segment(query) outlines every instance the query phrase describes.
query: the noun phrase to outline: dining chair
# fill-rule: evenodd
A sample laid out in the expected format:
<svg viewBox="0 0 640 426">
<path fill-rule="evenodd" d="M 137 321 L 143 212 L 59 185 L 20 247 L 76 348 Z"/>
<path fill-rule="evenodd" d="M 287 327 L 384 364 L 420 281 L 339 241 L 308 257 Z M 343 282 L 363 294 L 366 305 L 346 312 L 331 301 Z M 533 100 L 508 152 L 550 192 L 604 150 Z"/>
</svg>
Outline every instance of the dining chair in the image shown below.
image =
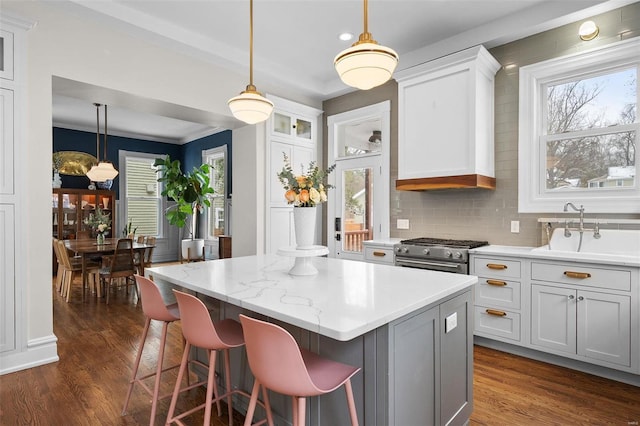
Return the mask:
<svg viewBox="0 0 640 426">
<path fill-rule="evenodd" d="M 63 240 L 58 240 L 58 249 L 57 253 L 61 262 L 59 266 L 61 266 L 63 270 L 62 281 L 62 292 L 61 290 L 62 297 L 66 299 L 66 302 L 69 302 L 72 284 L 77 274 L 82 272 L 82 263 L 72 262 Z M 92 262 L 87 262 L 86 269 L 92 284 L 96 288 L 97 279 L 97 275 L 99 272 L 99 265 Z"/>
<path fill-rule="evenodd" d="M 154 247 L 156 242 L 156 237 L 152 236 L 148 236 L 146 239 L 146 244 L 150 246 L 143 251 L 134 253 L 134 263 L 136 267 L 137 273 L 140 275 L 144 275 L 144 269 L 151 266 Z M 140 243 L 140 241 L 137 242 Z"/>
<path fill-rule="evenodd" d="M 306 398 L 330 393 L 343 385 L 345 386 L 348 407 L 352 425 L 357 425 L 358 422 L 350 378 L 358 372 L 360 368 L 337 362 L 320 356 L 312 352 L 299 347 L 292 335 L 280 326 L 240 314 L 240 320 L 243 330 L 249 366 L 255 378 L 250 401 L 245 420 L 245 426 L 251 425 L 260 388 L 268 389 L 293 398 L 293 426 L 301 426 L 305 425 Z M 267 414 L 271 410 L 267 406 Z"/>
<path fill-rule="evenodd" d="M 109 298 L 110 290 L 114 281 L 116 282 L 115 288 L 125 287 L 128 295 L 128 290 L 130 286 L 134 287 L 138 300 L 139 295 L 134 275 L 136 271 L 133 258 L 133 240 L 124 238 L 118 240 L 116 246 L 114 253 L 108 265 L 100 269 L 100 281 L 106 293 L 106 303 L 109 304 Z M 124 285 L 119 284 L 120 279 L 124 279 Z"/>
<path fill-rule="evenodd" d="M 140 244 L 144 243 L 145 241 L 145 237 L 144 235 L 140 235 L 136 238 L 136 242 Z"/>
<path fill-rule="evenodd" d="M 243 346 L 244 342 L 241 324 L 232 319 L 225 319 L 214 323 L 206 306 L 201 300 L 194 296 L 173 289 L 179 308 L 183 335 L 185 339 L 185 345 L 182 359 L 168 414 L 166 424 L 176 423 L 183 424 L 181 419 L 203 408 L 205 408 L 204 425 L 210 425 L 212 405 L 216 403 L 218 416 L 222 415 L 220 401 L 226 398 L 230 426 L 233 419 L 232 394 L 239 394 L 249 398 L 249 393 L 231 387 L 229 349 Z M 192 361 L 208 369 L 208 375 L 206 379 L 181 389 L 182 379 L 188 364 L 188 359 L 192 346 L 206 350 L 208 354 L 208 366 L 196 361 Z M 206 384 L 206 394 L 205 403 L 174 416 L 178 397 L 180 393 Z M 226 393 L 219 396 L 215 370 L 217 351 L 222 351 L 224 356 L 225 381 Z"/>
</svg>

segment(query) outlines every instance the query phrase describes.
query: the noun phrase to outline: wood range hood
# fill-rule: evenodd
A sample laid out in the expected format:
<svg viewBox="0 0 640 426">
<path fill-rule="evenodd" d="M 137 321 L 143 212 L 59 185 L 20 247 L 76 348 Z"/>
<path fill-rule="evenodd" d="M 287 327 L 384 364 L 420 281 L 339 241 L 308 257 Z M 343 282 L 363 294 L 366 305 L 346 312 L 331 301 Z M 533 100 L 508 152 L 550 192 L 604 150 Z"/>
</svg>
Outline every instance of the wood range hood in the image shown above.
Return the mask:
<svg viewBox="0 0 640 426">
<path fill-rule="evenodd" d="M 494 190 L 496 187 L 496 178 L 485 176 L 478 174 L 469 174 L 467 175 L 448 176 L 438 177 L 417 178 L 409 179 L 400 179 L 396 180 L 396 190 L 403 191 L 421 191 L 451 189 L 478 188 Z"/>
</svg>

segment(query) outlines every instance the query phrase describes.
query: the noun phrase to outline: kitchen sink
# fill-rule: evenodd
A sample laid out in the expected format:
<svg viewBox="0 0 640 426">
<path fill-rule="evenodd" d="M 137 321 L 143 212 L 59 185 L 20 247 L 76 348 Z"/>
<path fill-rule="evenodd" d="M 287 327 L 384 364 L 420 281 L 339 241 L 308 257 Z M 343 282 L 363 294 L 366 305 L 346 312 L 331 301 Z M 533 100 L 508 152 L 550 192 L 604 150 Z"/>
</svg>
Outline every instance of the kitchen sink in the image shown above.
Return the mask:
<svg viewBox="0 0 640 426">
<path fill-rule="evenodd" d="M 564 253 L 574 253 L 578 255 L 581 253 L 595 255 L 599 254 L 604 255 L 624 256 L 626 257 L 630 256 L 640 258 L 640 231 L 636 230 L 615 230 L 601 229 L 599 232 L 601 238 L 595 238 L 593 229 L 583 231 L 582 242 L 579 253 L 578 248 L 580 244 L 580 232 L 572 229 L 570 237 L 565 237 L 563 227 L 554 228 L 551 240 L 551 249 L 546 245 L 531 250 L 537 252 L 545 251 L 551 253 L 555 252 Z"/>
</svg>

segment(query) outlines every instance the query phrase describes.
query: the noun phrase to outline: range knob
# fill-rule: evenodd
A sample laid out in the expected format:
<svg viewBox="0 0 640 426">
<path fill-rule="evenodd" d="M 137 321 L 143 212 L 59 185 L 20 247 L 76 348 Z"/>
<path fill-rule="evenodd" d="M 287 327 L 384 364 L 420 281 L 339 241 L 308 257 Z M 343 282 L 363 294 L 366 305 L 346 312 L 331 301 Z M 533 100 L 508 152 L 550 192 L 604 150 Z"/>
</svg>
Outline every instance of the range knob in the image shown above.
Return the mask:
<svg viewBox="0 0 640 426">
<path fill-rule="evenodd" d="M 456 259 L 458 259 L 462 258 L 462 253 L 457 251 L 453 253 L 453 257 Z"/>
<path fill-rule="evenodd" d="M 408 248 L 406 247 L 400 247 L 396 250 L 400 253 L 406 253 L 408 252 Z"/>
<path fill-rule="evenodd" d="M 444 253 L 444 256 L 447 258 L 451 258 L 452 256 L 452 252 L 450 250 L 446 250 Z"/>
<path fill-rule="evenodd" d="M 425 248 L 423 251 L 424 256 L 425 255 L 429 255 L 430 254 L 430 250 L 429 248 Z"/>
</svg>

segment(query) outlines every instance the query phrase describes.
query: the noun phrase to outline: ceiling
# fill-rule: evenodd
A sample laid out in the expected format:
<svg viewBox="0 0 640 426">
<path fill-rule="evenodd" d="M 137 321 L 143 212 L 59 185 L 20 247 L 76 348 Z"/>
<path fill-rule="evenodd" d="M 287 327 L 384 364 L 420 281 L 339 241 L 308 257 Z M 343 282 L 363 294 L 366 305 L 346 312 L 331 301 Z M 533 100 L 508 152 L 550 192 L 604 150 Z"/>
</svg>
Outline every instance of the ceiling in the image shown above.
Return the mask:
<svg viewBox="0 0 640 426">
<path fill-rule="evenodd" d="M 369 0 L 369 30 L 378 42 L 396 50 L 400 56 L 399 71 L 436 58 L 479 44 L 489 48 L 619 7 L 632 1 L 571 0 Z M 352 91 L 338 79 L 333 66 L 333 57 L 354 42 L 363 30 L 363 4 L 361 0 L 254 0 L 254 82 L 260 91 L 278 93 L 278 88 L 286 88 L 318 102 Z M 245 76 L 248 84 L 249 40 L 249 2 L 237 0 L 68 0 L 61 2 L 75 13 L 113 25 L 134 36 L 158 42 Z M 109 109 L 109 133 L 173 143 L 185 143 L 208 134 L 242 125 L 231 117 L 213 119 L 200 112 L 149 104 L 135 111 L 117 106 L 146 103 L 139 99 L 133 103 L 111 102 Z M 87 87 L 60 79 L 54 82 L 53 121 L 56 126 L 95 132 L 96 120 L 92 97 L 101 88 Z M 355 36 L 352 41 L 340 41 L 337 35 L 348 31 Z M 107 97 L 115 99 L 127 95 L 110 93 Z"/>
</svg>

